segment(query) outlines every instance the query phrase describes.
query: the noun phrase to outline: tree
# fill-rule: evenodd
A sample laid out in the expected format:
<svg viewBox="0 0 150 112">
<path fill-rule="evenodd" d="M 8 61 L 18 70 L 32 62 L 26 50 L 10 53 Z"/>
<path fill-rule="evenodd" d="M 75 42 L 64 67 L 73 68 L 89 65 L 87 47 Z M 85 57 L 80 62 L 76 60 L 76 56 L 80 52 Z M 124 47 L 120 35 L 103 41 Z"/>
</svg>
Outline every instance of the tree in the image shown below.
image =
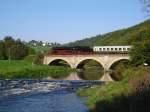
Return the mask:
<svg viewBox="0 0 150 112">
<path fill-rule="evenodd" d="M 149 27 L 141 29 L 135 33 L 132 37 L 132 38 L 131 42 L 132 41 L 134 46 L 133 47 L 130 53 L 131 57 L 132 63 L 137 66 L 142 64 L 147 63 L 149 66 L 150 64 L 150 32 Z M 150 14 L 150 0 L 141 0 L 142 4 L 143 2 L 144 7 L 144 11 L 148 14 Z"/>
<path fill-rule="evenodd" d="M 146 64 L 150 65 L 150 31 L 149 33 L 148 29 L 142 29 L 140 32 L 135 35 L 134 39 L 135 39 L 133 44 L 133 48 L 132 48 L 130 53 L 131 57 L 131 61 L 133 65 L 134 64 L 136 66 L 141 65 L 145 63 L 148 63 Z"/>
<path fill-rule="evenodd" d="M 28 42 L 29 45 L 36 46 L 38 43 L 38 41 L 34 40 L 32 40 Z"/>
<path fill-rule="evenodd" d="M 7 59 L 10 58 L 10 50 L 12 45 L 14 45 L 15 41 L 11 36 L 7 36 L 4 38 L 5 50 L 5 51 Z"/>
<path fill-rule="evenodd" d="M 7 49 L 8 48 L 12 46 L 14 43 L 15 41 L 11 36 L 7 36 L 4 38 L 4 42 Z"/>
<path fill-rule="evenodd" d="M 21 59 L 28 55 L 28 47 L 23 44 L 20 42 L 16 42 L 15 44 L 11 46 L 10 51 L 11 60 L 12 59 Z"/>
<path fill-rule="evenodd" d="M 6 59 L 5 48 L 4 42 L 2 41 L 0 41 L 0 60 L 2 60 Z"/>
<path fill-rule="evenodd" d="M 28 45 L 26 45 L 19 39 L 16 40 L 14 39 L 10 36 L 6 36 L 4 39 L 3 44 L 2 42 L 0 46 L 1 50 L 3 47 L 3 51 L 2 49 L 0 53 L 1 54 L 1 58 L 0 59 L 21 59 L 28 55 L 29 51 L 28 53 L 29 50 L 27 46 Z"/>
</svg>

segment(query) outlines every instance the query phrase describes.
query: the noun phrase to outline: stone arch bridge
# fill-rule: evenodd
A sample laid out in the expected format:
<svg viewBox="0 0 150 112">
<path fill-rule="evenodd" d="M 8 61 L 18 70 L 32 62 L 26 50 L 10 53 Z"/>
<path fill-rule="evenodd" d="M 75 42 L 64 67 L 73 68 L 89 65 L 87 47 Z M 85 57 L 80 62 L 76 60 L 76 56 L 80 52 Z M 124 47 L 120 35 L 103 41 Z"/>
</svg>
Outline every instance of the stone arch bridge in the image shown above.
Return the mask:
<svg viewBox="0 0 150 112">
<path fill-rule="evenodd" d="M 77 68 L 77 66 L 81 63 L 86 60 L 94 60 L 100 63 L 104 69 L 104 71 L 109 71 L 110 68 L 115 62 L 125 59 L 129 60 L 129 55 L 127 54 L 94 54 L 90 55 L 47 55 L 44 57 L 44 61 L 42 62 L 46 65 L 48 65 L 52 62 L 59 59 L 62 60 L 63 60 L 69 64 L 71 68 Z M 104 74 L 104 75 L 101 80 L 110 81 L 112 80 L 108 73 Z M 77 79 L 73 79 L 71 80 L 75 80 Z"/>
</svg>

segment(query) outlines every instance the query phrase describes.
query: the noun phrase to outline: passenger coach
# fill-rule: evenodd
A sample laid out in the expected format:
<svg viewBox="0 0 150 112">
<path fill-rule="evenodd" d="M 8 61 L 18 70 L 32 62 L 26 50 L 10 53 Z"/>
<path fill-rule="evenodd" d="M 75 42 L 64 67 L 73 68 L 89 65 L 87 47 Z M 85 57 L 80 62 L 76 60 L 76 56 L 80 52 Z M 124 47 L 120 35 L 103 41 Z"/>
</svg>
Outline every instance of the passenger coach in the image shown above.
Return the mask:
<svg viewBox="0 0 150 112">
<path fill-rule="evenodd" d="M 93 49 L 94 52 L 128 52 L 131 48 L 133 46 L 94 46 Z"/>
</svg>

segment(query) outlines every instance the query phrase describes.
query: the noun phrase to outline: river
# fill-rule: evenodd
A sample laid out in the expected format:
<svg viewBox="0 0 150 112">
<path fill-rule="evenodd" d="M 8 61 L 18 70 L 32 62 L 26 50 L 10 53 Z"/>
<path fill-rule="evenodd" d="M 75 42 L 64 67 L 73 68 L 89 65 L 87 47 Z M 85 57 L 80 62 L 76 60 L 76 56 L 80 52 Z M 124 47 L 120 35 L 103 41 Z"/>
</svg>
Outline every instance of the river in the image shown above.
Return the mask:
<svg viewBox="0 0 150 112">
<path fill-rule="evenodd" d="M 74 81 L 52 80 L 13 80 L 5 81 L 1 80 L 0 83 L 0 112 L 89 112 L 88 109 L 85 104 L 86 98 L 81 98 L 76 95 L 76 91 L 81 88 L 91 87 L 92 86 L 96 85 L 100 85 L 103 83 L 100 81 Z"/>
</svg>

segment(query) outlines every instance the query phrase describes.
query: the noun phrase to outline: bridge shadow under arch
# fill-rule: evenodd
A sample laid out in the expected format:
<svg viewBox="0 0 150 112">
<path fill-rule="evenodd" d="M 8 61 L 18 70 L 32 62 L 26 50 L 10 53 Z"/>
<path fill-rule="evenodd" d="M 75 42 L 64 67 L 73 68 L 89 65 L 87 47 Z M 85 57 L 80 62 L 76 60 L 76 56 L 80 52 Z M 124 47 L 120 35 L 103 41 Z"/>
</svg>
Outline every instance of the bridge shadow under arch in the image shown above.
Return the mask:
<svg viewBox="0 0 150 112">
<path fill-rule="evenodd" d="M 79 70 L 78 75 L 81 79 L 86 80 L 100 80 L 100 79 L 104 73 L 104 69 L 101 63 L 96 60 L 92 59 L 85 59 L 81 61 L 80 62 L 77 66 L 76 68 Z"/>
<path fill-rule="evenodd" d="M 56 59 L 52 61 L 49 63 L 49 66 L 59 66 L 70 67 L 71 69 L 71 65 L 65 60 L 61 59 Z"/>
<path fill-rule="evenodd" d="M 122 80 L 123 76 L 124 75 L 122 75 L 124 71 L 128 68 L 130 61 L 129 59 L 121 59 L 116 61 L 110 66 L 109 71 L 110 69 L 110 74 L 111 78 L 115 81 L 119 81 Z"/>
</svg>

